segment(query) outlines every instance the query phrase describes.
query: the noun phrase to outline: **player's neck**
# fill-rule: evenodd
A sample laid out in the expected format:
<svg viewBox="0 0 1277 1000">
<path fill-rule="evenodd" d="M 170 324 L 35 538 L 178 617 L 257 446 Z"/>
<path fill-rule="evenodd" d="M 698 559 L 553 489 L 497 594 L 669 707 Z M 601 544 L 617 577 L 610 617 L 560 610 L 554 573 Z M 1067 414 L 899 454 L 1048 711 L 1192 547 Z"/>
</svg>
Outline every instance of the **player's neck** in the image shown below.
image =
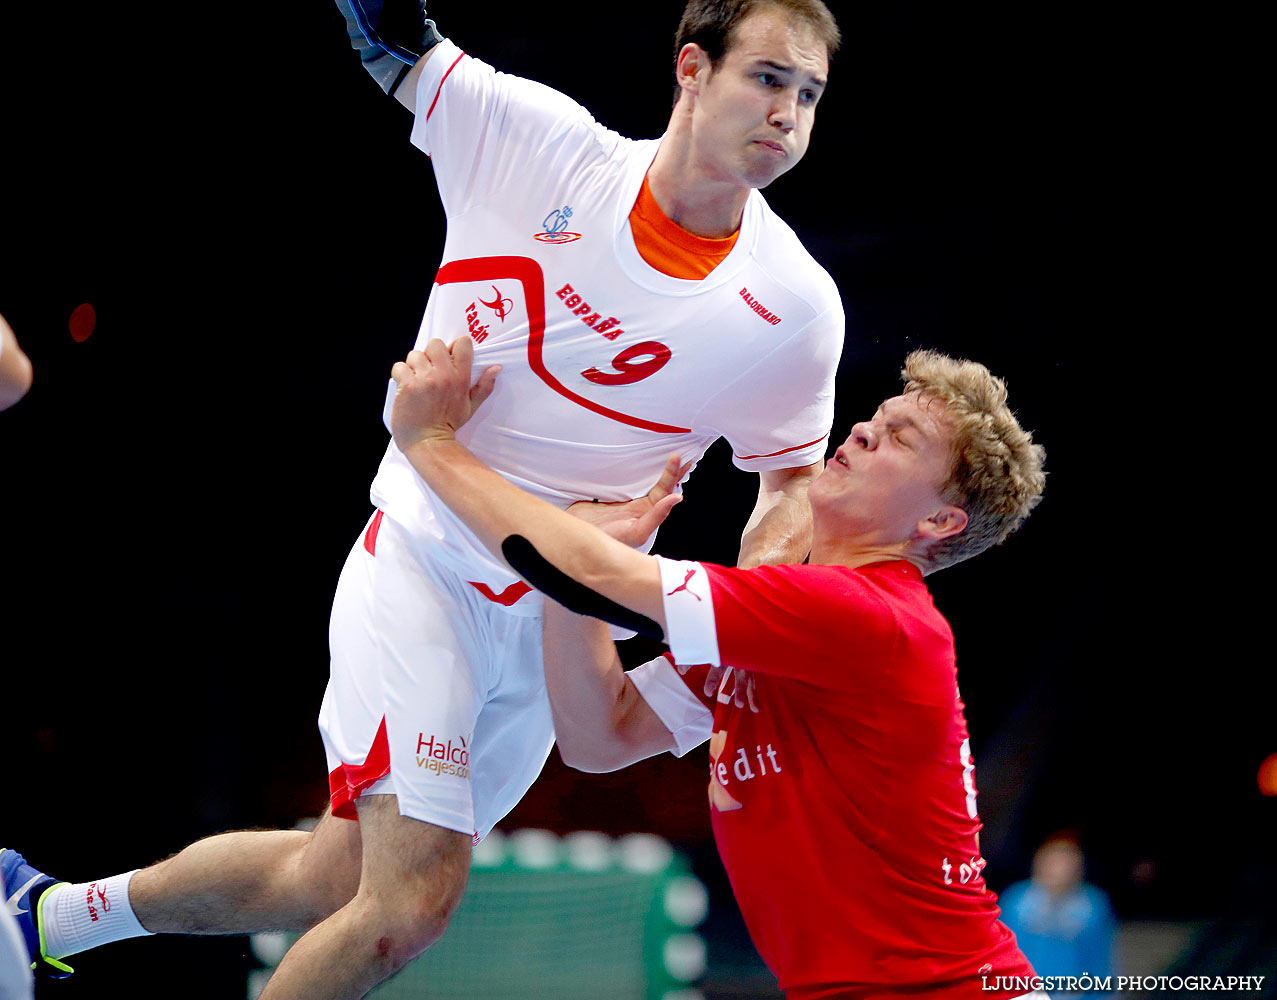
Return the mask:
<svg viewBox="0 0 1277 1000">
<path fill-rule="evenodd" d="M 705 238 L 720 239 L 730 236 L 738 230 L 751 189 L 740 185 L 734 181 L 712 176 L 696 158 L 688 133 L 671 121 L 671 126 L 654 159 L 647 176 L 652 195 L 666 217 L 688 232 Z"/>
<path fill-rule="evenodd" d="M 855 568 L 875 563 L 899 560 L 909 561 L 925 574 L 925 568 L 906 544 L 893 545 L 867 544 L 857 540 L 842 538 L 823 538 L 817 533 L 813 539 L 809 563 L 816 565 L 831 565 Z"/>
</svg>

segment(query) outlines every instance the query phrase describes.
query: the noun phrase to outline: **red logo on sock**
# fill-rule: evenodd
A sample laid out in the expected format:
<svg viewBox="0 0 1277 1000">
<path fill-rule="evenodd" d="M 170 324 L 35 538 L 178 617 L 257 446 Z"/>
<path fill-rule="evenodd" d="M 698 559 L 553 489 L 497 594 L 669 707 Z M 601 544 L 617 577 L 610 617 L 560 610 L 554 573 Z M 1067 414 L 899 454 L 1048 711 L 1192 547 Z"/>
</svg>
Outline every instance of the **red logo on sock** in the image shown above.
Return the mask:
<svg viewBox="0 0 1277 1000">
<path fill-rule="evenodd" d="M 96 922 L 99 918 L 99 911 L 94 901 L 95 891 L 100 903 L 102 913 L 109 911 L 111 904 L 105 893 L 104 889 L 95 882 L 90 884 L 86 892 L 86 903 L 91 922 Z"/>
</svg>

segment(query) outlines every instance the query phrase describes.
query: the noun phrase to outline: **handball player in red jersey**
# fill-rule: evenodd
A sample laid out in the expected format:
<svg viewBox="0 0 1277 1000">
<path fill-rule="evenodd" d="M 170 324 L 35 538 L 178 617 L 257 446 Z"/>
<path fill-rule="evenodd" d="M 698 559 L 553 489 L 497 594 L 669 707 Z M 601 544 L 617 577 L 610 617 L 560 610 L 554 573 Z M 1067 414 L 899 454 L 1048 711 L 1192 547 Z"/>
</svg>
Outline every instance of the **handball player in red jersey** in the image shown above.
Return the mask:
<svg viewBox="0 0 1277 1000">
<path fill-rule="evenodd" d="M 491 550 L 503 553 L 527 580 L 573 611 L 546 602 L 545 667 L 560 751 L 567 763 L 585 770 L 612 770 L 666 750 L 680 754 L 710 741 L 709 800 L 715 837 L 751 936 L 791 1000 L 924 996 L 972 1000 L 1025 995 L 998 986 L 1034 976 L 983 879 L 974 768 L 958 685 L 952 631 L 933 603 L 923 577 L 1003 541 L 1023 520 L 1042 495 L 1044 453 L 1007 408 L 1005 385 L 980 365 L 921 350 L 906 359 L 904 391 L 856 426 L 809 490 L 815 535 L 809 564 L 739 569 L 645 555 L 624 545 L 645 539 L 679 499 L 671 492 L 682 470 L 675 458 L 647 498 L 619 507 L 609 535 L 517 489 L 483 465 L 453 435 L 492 388 L 491 369 L 471 387 L 471 347 L 463 338 L 450 349 L 437 340 L 398 365 L 393 428 L 397 445 L 431 487 Z M 626 675 L 603 620 L 665 639 L 671 652 Z M 728 690 L 753 671 L 752 703 Z M 708 688 L 707 671 L 724 664 L 738 669 Z"/>
</svg>

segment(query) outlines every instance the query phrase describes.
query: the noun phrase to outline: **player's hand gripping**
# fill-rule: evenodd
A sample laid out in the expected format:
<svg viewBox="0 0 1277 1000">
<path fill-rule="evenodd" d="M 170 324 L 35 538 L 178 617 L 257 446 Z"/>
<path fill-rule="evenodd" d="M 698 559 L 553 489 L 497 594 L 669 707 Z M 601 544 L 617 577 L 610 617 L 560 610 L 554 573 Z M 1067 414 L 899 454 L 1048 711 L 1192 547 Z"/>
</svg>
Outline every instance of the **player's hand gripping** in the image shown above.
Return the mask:
<svg viewBox="0 0 1277 1000">
<path fill-rule="evenodd" d="M 472 385 L 473 345 L 468 336 L 462 336 L 448 346 L 438 339 L 432 339 L 423 351 L 411 351 L 405 360 L 394 364 L 391 374 L 398 386 L 393 406 L 391 428 L 396 445 L 405 453 L 422 442 L 451 440 L 493 391 L 500 365 L 489 366 Z"/>
<path fill-rule="evenodd" d="M 737 708 L 748 706 L 751 712 L 756 713 L 760 711 L 756 695 L 755 674 L 745 670 L 726 666 L 711 666 L 707 672 L 703 690 L 706 697 L 715 697 L 726 673 L 730 673 L 732 700 Z M 686 674 L 689 667 L 677 663 L 676 668 L 680 674 Z"/>
<path fill-rule="evenodd" d="M 690 468 L 691 463 L 684 465 L 677 454 L 672 454 L 656 484 L 643 496 L 629 501 L 611 502 L 579 501 L 568 508 L 569 513 L 594 525 L 625 544 L 636 548 L 642 545 L 663 522 L 675 506 L 682 500 L 682 496 L 674 491 Z"/>
<path fill-rule="evenodd" d="M 593 524 L 614 538 L 633 547 L 638 547 L 658 528 L 682 497 L 673 491 L 690 469 L 690 463 L 682 465 L 678 454 L 671 454 L 659 480 L 645 496 L 628 501 L 608 503 L 581 501 L 569 506 L 568 512 Z M 748 706 L 753 713 L 759 713 L 754 674 L 729 667 L 710 667 L 707 675 L 704 688 L 706 696 L 715 697 L 725 672 L 731 672 L 732 697 L 737 708 Z M 680 674 L 685 674 L 690 667 L 681 664 L 676 666 Z"/>
</svg>

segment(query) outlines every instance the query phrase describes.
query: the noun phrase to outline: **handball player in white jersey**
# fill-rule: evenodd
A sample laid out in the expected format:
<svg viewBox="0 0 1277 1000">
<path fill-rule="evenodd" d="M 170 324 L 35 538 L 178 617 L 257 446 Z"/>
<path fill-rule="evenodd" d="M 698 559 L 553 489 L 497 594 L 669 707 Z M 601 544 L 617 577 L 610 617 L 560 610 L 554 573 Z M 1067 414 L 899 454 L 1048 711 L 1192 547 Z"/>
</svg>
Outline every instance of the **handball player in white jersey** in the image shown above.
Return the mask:
<svg viewBox="0 0 1277 1000">
<path fill-rule="evenodd" d="M 676 45 L 677 101 L 664 137 L 638 142 L 609 131 L 572 100 L 539 84 L 499 73 L 439 34 L 420 0 L 338 0 L 365 69 L 415 114 L 411 140 L 429 156 L 447 219 L 446 246 L 416 344 L 470 333 L 479 371 L 501 365 L 499 386 L 486 374 L 473 388 L 484 412 L 461 431 L 465 444 L 511 482 L 562 508 L 581 500 L 637 501 L 641 513 L 677 487 L 661 470 L 673 451 L 693 466 L 719 436 L 729 440 L 737 466 L 760 474 L 759 499 L 742 538 L 741 565 L 802 561 L 811 542 L 806 487 L 821 467 L 833 413 L 833 384 L 843 336 L 843 312 L 834 283 L 757 192 L 803 158 L 839 31 L 820 0 L 691 0 L 684 13 Z M 59 887 L 10 850 L 1 857 L 7 891 L 26 886 L 27 938 L 41 974 L 65 973 L 67 956 L 111 940 L 148 932 L 238 933 L 281 927 L 307 930 L 268 984 L 264 997 L 359 997 L 429 946 L 443 931 L 463 891 L 471 848 L 517 803 L 543 766 L 554 737 L 541 660 L 541 597 L 483 548 L 431 491 L 391 443 L 371 488 L 374 513 L 350 555 L 337 588 L 330 630 L 332 673 L 320 717 L 333 805 L 314 832 L 247 832 L 210 838 L 153 867 L 85 885 Z"/>
</svg>

